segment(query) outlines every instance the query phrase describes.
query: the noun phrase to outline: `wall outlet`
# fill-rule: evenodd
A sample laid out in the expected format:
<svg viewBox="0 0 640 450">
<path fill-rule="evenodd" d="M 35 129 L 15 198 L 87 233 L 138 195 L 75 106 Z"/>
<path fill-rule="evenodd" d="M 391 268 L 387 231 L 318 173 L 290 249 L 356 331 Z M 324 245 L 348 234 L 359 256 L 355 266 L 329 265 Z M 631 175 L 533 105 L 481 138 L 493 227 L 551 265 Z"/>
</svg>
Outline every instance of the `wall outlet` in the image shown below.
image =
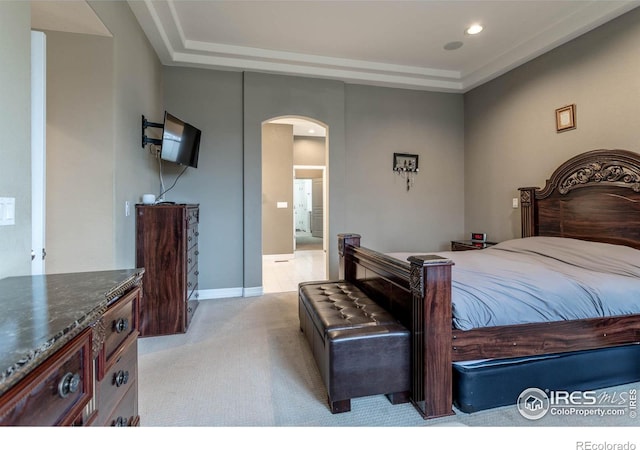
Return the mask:
<svg viewBox="0 0 640 450">
<path fill-rule="evenodd" d="M 519 204 L 518 198 L 513 198 L 512 201 L 512 206 L 514 209 L 518 208 L 518 204 Z"/>
<path fill-rule="evenodd" d="M 130 216 L 130 203 L 129 201 L 125 201 L 125 215 L 126 217 Z"/>
</svg>

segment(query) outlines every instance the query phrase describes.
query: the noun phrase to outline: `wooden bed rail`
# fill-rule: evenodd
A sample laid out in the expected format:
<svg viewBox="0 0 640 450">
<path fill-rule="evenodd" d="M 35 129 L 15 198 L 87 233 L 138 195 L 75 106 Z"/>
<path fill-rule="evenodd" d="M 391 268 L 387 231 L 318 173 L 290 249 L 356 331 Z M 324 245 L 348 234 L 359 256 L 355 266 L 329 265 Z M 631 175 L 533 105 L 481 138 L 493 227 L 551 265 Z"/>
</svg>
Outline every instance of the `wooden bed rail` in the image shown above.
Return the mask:
<svg viewBox="0 0 640 450">
<path fill-rule="evenodd" d="M 377 300 L 411 331 L 411 401 L 425 419 L 452 415 L 452 399 L 451 342 L 452 338 L 451 285 L 451 260 L 435 255 L 421 255 L 411 256 L 408 264 L 374 251 L 360 247 L 360 234 L 338 234 L 340 278 L 353 283 L 373 298 Z M 408 304 L 411 311 L 405 310 Z"/>
</svg>

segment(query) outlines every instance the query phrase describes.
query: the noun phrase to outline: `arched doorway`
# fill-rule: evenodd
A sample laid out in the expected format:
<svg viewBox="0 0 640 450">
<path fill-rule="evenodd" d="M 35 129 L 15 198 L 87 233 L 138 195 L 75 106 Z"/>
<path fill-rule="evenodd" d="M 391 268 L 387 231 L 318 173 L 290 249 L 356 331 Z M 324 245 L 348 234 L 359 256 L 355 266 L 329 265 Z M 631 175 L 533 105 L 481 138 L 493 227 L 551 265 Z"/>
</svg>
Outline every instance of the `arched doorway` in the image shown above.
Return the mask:
<svg viewBox="0 0 640 450">
<path fill-rule="evenodd" d="M 299 282 L 326 279 L 327 267 L 327 243 L 326 232 L 328 221 L 327 194 L 327 159 L 328 151 L 327 128 L 324 124 L 306 117 L 276 117 L 262 123 L 262 276 L 264 293 L 295 291 Z"/>
</svg>

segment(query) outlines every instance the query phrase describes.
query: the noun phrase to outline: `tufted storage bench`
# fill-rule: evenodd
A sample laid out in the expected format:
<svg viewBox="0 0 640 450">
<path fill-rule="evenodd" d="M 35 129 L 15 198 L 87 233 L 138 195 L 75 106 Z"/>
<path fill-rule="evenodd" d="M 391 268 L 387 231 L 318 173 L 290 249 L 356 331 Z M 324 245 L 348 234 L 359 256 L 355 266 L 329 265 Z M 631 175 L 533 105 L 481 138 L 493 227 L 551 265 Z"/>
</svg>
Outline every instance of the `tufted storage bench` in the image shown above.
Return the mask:
<svg viewBox="0 0 640 450">
<path fill-rule="evenodd" d="M 410 333 L 395 318 L 351 283 L 339 281 L 299 283 L 299 313 L 300 327 L 308 341 L 327 391 L 330 410 L 334 413 L 351 411 L 351 398 L 373 395 L 386 394 L 392 404 L 409 402 L 410 384 Z"/>
</svg>

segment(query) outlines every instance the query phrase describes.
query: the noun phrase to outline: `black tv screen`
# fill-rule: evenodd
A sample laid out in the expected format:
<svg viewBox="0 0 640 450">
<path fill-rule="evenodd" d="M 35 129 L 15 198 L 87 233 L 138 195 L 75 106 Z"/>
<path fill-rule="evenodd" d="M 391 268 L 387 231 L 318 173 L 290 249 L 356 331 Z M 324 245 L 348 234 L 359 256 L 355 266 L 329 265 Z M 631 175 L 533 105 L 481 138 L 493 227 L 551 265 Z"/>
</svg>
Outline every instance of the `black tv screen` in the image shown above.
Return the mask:
<svg viewBox="0 0 640 450">
<path fill-rule="evenodd" d="M 161 159 L 179 164 L 197 168 L 201 135 L 201 130 L 179 119 L 165 111 L 163 134 L 160 155 Z"/>
</svg>

